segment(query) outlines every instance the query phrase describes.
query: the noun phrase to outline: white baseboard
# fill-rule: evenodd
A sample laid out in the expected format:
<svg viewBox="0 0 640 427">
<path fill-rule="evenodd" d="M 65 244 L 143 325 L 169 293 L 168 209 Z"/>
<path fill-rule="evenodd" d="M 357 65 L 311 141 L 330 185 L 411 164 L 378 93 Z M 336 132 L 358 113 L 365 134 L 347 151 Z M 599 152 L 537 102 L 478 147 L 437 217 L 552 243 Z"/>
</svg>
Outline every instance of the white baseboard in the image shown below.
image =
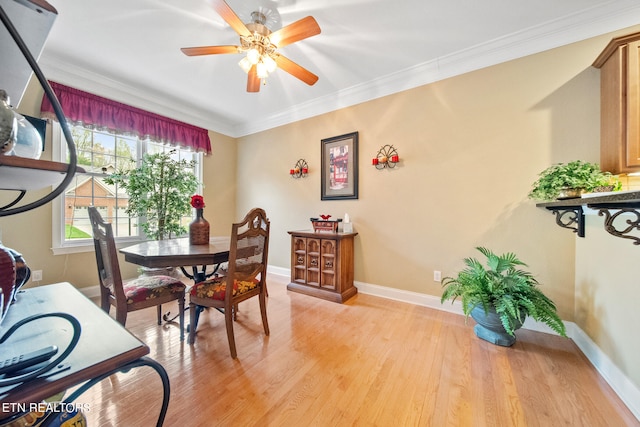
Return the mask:
<svg viewBox="0 0 640 427">
<path fill-rule="evenodd" d="M 606 381 L 639 421 L 640 421 L 640 389 L 634 384 L 629 379 L 612 361 L 591 339 L 583 330 L 576 325 L 572 324 L 574 328 L 570 336 L 576 344 Z"/>
<path fill-rule="evenodd" d="M 288 278 L 290 277 L 290 269 L 269 265 L 268 266 L 267 270 L 268 274 L 271 274 L 280 276 L 284 276 Z"/>
</svg>

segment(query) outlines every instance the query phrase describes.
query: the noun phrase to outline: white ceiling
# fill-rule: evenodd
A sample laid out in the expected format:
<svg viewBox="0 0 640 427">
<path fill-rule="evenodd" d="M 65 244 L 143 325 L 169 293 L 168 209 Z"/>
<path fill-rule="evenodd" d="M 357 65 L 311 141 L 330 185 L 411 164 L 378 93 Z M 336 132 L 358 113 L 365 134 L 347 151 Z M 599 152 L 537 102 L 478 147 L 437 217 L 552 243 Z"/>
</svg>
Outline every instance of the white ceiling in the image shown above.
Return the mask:
<svg viewBox="0 0 640 427">
<path fill-rule="evenodd" d="M 238 36 L 217 14 L 206 0 L 49 0 L 59 13 L 39 62 L 47 78 L 234 137 L 242 136 L 484 67 L 556 47 L 640 23 L 640 2 L 636 0 L 396 0 L 228 0 L 228 4 L 248 23 L 251 11 L 277 7 L 281 22 L 273 30 L 309 15 L 314 16 L 321 28 L 321 34 L 282 48 L 281 53 L 319 76 L 319 82 L 310 87 L 280 69 L 272 74 L 258 93 L 246 93 L 246 75 L 237 65 L 241 54 L 186 57 L 179 49 L 192 46 L 238 44 Z"/>
</svg>

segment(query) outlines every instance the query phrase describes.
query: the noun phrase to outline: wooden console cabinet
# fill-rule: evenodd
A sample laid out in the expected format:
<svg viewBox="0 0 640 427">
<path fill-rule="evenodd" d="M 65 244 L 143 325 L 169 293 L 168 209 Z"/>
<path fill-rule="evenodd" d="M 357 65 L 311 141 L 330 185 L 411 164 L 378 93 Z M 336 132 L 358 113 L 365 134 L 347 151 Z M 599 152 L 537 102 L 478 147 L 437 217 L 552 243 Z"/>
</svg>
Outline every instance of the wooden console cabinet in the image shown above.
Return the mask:
<svg viewBox="0 0 640 427">
<path fill-rule="evenodd" d="M 287 287 L 288 290 L 302 293 L 335 302 L 342 303 L 357 293 L 357 288 L 353 286 L 354 274 L 354 238 L 358 233 L 342 233 L 303 231 L 289 231 L 291 238 L 291 281 Z"/>
</svg>

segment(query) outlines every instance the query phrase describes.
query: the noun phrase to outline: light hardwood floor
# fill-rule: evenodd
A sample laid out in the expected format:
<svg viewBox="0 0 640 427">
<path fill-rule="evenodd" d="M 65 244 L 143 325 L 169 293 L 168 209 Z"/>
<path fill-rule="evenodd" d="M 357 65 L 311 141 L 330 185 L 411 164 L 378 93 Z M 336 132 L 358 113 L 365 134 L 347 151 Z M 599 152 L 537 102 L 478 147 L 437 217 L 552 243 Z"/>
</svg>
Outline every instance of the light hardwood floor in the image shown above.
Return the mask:
<svg viewBox="0 0 640 427">
<path fill-rule="evenodd" d="M 165 426 L 543 426 L 640 426 L 638 421 L 613 392 L 571 340 L 528 330 L 517 331 L 517 343 L 510 349 L 496 346 L 474 337 L 471 319 L 466 325 L 463 316 L 366 295 L 359 294 L 342 305 L 287 291 L 285 278 L 273 275 L 269 280 L 268 312 L 271 335 L 265 338 L 261 325 L 257 298 L 241 304 L 235 328 L 238 360 L 231 359 L 222 315 L 213 309 L 203 313 L 195 346 L 180 342 L 176 325 L 155 325 L 155 309 L 130 313 L 126 327 L 152 348 L 150 356 L 163 364 L 171 379 L 171 399 Z M 90 404 L 91 410 L 87 415 L 89 426 L 142 427 L 154 425 L 161 399 L 161 381 L 149 368 L 143 368 L 110 377 L 79 398 L 79 402 Z"/>
</svg>

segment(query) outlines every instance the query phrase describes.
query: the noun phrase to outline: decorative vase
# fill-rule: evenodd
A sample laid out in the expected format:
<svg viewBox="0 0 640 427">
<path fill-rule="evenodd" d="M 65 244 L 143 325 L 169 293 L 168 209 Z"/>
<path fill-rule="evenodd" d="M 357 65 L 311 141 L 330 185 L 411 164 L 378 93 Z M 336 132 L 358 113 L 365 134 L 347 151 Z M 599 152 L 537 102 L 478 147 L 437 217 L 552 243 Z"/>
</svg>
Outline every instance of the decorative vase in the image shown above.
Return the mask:
<svg viewBox="0 0 640 427">
<path fill-rule="evenodd" d="M 27 283 L 31 276 L 31 271 L 23 257 L 22 254 L 10 248 L 5 248 L 11 254 L 14 259 L 16 273 L 15 282 L 14 293 L 12 302 L 15 302 L 18 292 L 23 285 Z"/>
<path fill-rule="evenodd" d="M 195 245 L 200 245 L 209 244 L 210 229 L 210 225 L 208 221 L 203 217 L 203 210 L 204 209 L 200 208 L 196 210 L 196 218 L 190 223 L 189 228 L 189 234 L 190 244 Z"/>
<path fill-rule="evenodd" d="M 14 111 L 17 122 L 17 134 L 16 143 L 13 151 L 16 156 L 34 159 L 39 159 L 42 151 L 42 139 L 39 133 L 33 125 L 22 115 Z"/>
<path fill-rule="evenodd" d="M 9 155 L 13 154 L 13 149 L 15 145 L 17 137 L 18 127 L 17 119 L 10 105 L 10 100 L 8 95 L 5 90 L 0 90 L 0 155 Z"/>
<path fill-rule="evenodd" d="M 476 305 L 471 312 L 471 316 L 477 323 L 474 328 L 474 331 L 477 337 L 497 345 L 508 347 L 514 344 L 517 338 L 507 333 L 503 326 L 499 316 L 492 306 L 487 314 L 482 305 Z M 514 331 L 522 326 L 522 322 L 516 321 L 514 325 L 512 325 Z"/>
<path fill-rule="evenodd" d="M 14 258 L 9 250 L 0 244 L 0 289 L 2 290 L 3 300 L 0 312 L 0 322 L 2 321 L 12 301 L 15 289 L 16 275 L 16 267 Z"/>
<path fill-rule="evenodd" d="M 13 110 L 10 104 L 10 99 L 6 91 L 0 89 L 0 155 L 14 155 L 28 158 L 39 159 L 42 149 L 42 140 L 40 135 L 33 125 L 22 115 Z"/>
</svg>

